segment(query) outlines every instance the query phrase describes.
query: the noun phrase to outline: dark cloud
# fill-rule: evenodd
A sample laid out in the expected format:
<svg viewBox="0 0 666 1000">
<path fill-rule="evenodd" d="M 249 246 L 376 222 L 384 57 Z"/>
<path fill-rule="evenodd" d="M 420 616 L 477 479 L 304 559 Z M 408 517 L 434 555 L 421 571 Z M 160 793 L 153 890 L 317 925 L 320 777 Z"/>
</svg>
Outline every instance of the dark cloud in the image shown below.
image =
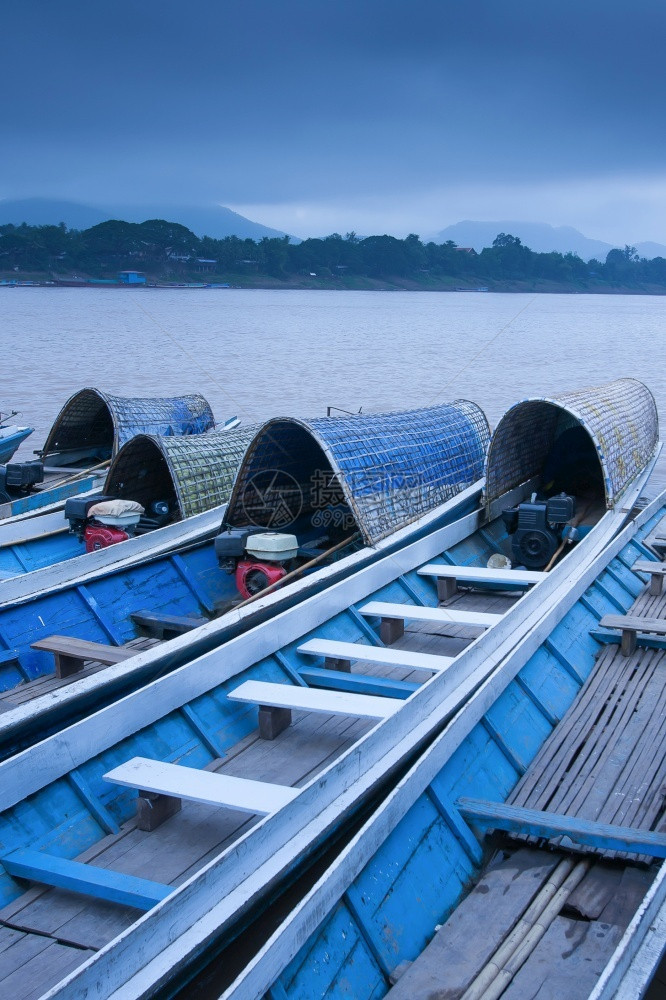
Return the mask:
<svg viewBox="0 0 666 1000">
<path fill-rule="evenodd" d="M 218 200 L 231 203 L 388 194 L 449 182 L 509 182 L 663 170 L 663 49 L 666 11 L 652 0 L 543 4 L 518 0 L 479 0 L 474 4 L 442 0 L 240 0 L 143 1 L 131 5 L 85 4 L 79 0 L 14 0 L 3 8 L 2 113 L 3 165 L 0 169 L 0 195 L 77 194 L 90 198 Z"/>
</svg>

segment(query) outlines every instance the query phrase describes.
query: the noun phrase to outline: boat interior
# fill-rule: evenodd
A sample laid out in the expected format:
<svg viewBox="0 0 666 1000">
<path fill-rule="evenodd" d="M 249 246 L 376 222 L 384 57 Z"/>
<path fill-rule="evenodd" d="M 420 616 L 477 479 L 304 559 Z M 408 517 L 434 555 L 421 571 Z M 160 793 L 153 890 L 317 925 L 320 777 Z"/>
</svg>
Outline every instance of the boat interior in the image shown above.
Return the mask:
<svg viewBox="0 0 666 1000">
<path fill-rule="evenodd" d="M 177 695 L 168 713 L 132 728 L 128 706 L 150 706 L 151 689 L 138 690 L 84 720 L 89 757 L 70 769 L 58 735 L 58 778 L 34 777 L 35 786 L 4 805 L 0 821 L 0 985 L 18 1000 L 40 995 L 86 962 L 189 878 L 283 806 L 380 723 L 399 711 L 403 701 L 433 678 L 450 670 L 460 655 L 502 623 L 529 590 L 547 580 L 548 570 L 571 552 L 576 536 L 567 538 L 563 529 L 576 517 L 591 527 L 609 507 L 605 479 L 589 469 L 590 451 L 581 435 L 567 435 L 557 412 L 529 455 L 504 446 L 494 478 L 492 443 L 487 464 L 486 523 L 410 566 L 386 556 L 393 575 L 311 629 L 247 662 L 222 646 L 181 669 L 202 677 L 197 696 Z M 644 590 L 643 578 L 630 567 L 638 554 L 656 557 L 641 541 L 665 514 L 654 514 L 537 651 L 452 756 L 392 842 L 398 861 L 385 866 L 385 855 L 373 858 L 330 919 L 334 922 L 300 952 L 280 978 L 280 989 L 297 996 L 332 996 L 348 980 L 353 996 L 384 996 L 401 961 L 414 962 L 490 858 L 482 835 L 457 814 L 459 797 L 469 795 L 500 802 L 512 792 L 593 671 L 600 640 L 592 634 L 607 611 L 627 611 Z M 19 626 L 34 655 L 55 658 L 59 685 L 72 683 L 101 662 L 49 636 L 35 643 L 36 620 Z M 298 487 L 278 498 L 300 496 L 306 517 L 316 505 L 305 502 L 302 459 L 286 469 Z M 537 523 L 504 516 L 509 504 L 539 509 Z M 515 548 L 518 531 L 539 535 L 537 548 Z M 577 509 L 547 506 L 563 494 L 575 498 Z M 13 639 L 0 616 L 0 632 L 10 661 Z M 407 922 L 404 892 L 420 901 Z M 538 559 L 538 570 L 516 560 L 516 552 Z M 95 619 L 111 633 L 94 594 Z M 335 960 L 316 958 L 335 941 Z M 0 705 L 9 710 L 16 692 L 6 691 Z M 176 685 L 178 673 L 160 678 L 159 684 Z M 235 491 L 229 508 L 233 516 L 242 494 Z M 401 930 L 386 936 L 384 928 L 396 924 Z M 49 738 L 37 750 L 48 754 Z"/>
<path fill-rule="evenodd" d="M 666 754 L 666 680 L 666 591 L 663 587 L 666 519 L 662 496 L 662 504 L 612 559 L 533 654 L 493 683 L 493 703 L 483 688 L 460 711 L 403 781 L 417 784 L 404 808 L 390 795 L 355 836 L 327 857 L 327 873 L 344 863 L 352 872 L 331 897 L 326 872 L 306 887 L 316 927 L 291 961 L 284 960 L 277 978 L 267 970 L 266 995 L 303 997 L 388 996 L 395 1000 L 441 996 L 458 1000 L 589 997 L 609 963 L 616 960 L 625 933 L 655 879 L 663 879 L 662 864 L 666 854 L 666 809 L 662 792 Z M 224 948 L 188 986 L 241 1000 L 244 979 L 226 976 Z M 265 932 L 243 934 L 243 963 L 249 966 L 276 928 L 268 913 Z M 356 875 L 355 852 L 363 853 L 364 838 L 374 845 L 373 856 Z M 663 995 L 664 973 L 658 969 L 648 997 L 655 1000 Z M 327 897 L 326 915 L 322 920 L 318 892 Z M 381 822 L 384 811 L 393 818 L 389 829 Z M 450 735 L 457 726 L 466 737 L 455 740 Z"/>
</svg>

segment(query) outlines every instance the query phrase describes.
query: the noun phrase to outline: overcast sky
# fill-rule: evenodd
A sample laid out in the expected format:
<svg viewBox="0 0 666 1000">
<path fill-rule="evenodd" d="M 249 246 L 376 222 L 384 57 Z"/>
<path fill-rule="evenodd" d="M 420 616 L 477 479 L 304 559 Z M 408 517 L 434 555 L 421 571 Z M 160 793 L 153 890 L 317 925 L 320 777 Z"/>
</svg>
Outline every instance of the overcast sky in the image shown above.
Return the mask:
<svg viewBox="0 0 666 1000">
<path fill-rule="evenodd" d="M 666 7 L 661 0 L 475 0 L 187 0 L 141 0 L 127 5 L 74 0 L 4 0 L 1 23 L 0 198 L 40 196 L 66 198 L 102 206 L 115 203 L 224 204 L 257 221 L 303 236 L 347 231 L 431 234 L 462 219 L 517 219 L 572 225 L 590 236 L 617 243 L 653 240 L 666 243 L 665 85 Z"/>
</svg>

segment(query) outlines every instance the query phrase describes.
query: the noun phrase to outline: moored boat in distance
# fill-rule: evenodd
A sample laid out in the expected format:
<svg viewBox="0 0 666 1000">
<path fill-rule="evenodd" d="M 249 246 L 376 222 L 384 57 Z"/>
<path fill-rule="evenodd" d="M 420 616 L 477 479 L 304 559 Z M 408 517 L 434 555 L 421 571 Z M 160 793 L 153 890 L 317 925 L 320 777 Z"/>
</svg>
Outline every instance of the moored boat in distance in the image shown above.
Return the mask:
<svg viewBox="0 0 666 1000">
<path fill-rule="evenodd" d="M 484 685 L 492 685 L 516 649 L 537 649 L 535 630 L 560 620 L 592 584 L 605 564 L 605 552 L 633 507 L 658 452 L 656 410 L 651 395 L 639 382 L 621 380 L 598 389 L 517 404 L 499 424 L 488 452 L 486 505 L 397 549 L 196 659 L 0 764 L 0 846 L 5 874 L 0 881 L 5 925 L 20 923 L 23 946 L 58 942 L 67 979 L 53 966 L 25 963 L 33 989 L 51 989 L 50 997 L 81 995 L 139 997 L 188 972 L 205 948 L 234 938 L 240 927 L 294 872 L 439 734 L 455 712 L 477 693 L 483 706 Z M 614 565 L 610 580 L 582 605 L 597 622 L 610 603 L 626 609 L 634 599 L 638 577 Z M 664 511 L 658 506 L 641 513 L 626 531 L 640 542 Z M 520 714 L 508 713 L 511 760 L 521 761 Z M 537 669 L 526 707 L 547 702 Z M 506 565 L 517 552 L 542 563 L 538 570 Z M 558 636 L 548 657 L 559 665 L 566 656 Z M 484 731 L 492 742 L 501 720 L 492 715 Z M 507 774 L 500 745 L 492 774 Z M 575 626 L 565 629 L 568 642 L 586 638 Z M 173 648 L 187 649 L 187 636 L 173 640 Z M 573 497 L 579 511 L 563 522 Z M 68 905 L 67 934 L 63 934 L 63 905 Z M 437 884 L 432 866 L 425 863 L 426 877 Z M 128 664 L 108 668 L 121 676 Z M 0 952 L 0 976 L 8 951 Z"/>
<path fill-rule="evenodd" d="M 128 398 L 115 396 L 94 388 L 86 388 L 77 392 L 65 403 L 47 436 L 44 446 L 37 452 L 38 460 L 13 465 L 11 476 L 6 476 L 0 501 L 0 542 L 4 540 L 4 530 L 8 522 L 31 519 L 46 509 L 50 511 L 61 508 L 66 498 L 92 489 L 103 481 L 110 462 L 124 443 L 137 433 L 185 435 L 202 433 L 214 427 L 214 418 L 208 402 L 199 394 L 169 398 Z"/>
<path fill-rule="evenodd" d="M 18 414 L 15 411 L 10 414 L 0 414 L 0 465 L 3 465 L 9 461 L 20 446 L 33 432 L 33 428 L 10 424 L 6 422 Z M 2 478 L 0 473 L 0 494 L 2 490 Z"/>
</svg>

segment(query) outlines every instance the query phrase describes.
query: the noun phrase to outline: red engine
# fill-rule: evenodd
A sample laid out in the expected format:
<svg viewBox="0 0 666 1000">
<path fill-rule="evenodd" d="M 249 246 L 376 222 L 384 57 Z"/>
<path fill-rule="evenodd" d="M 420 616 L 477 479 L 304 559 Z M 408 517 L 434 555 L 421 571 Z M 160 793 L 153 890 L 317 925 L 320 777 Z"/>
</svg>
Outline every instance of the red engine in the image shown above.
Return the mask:
<svg viewBox="0 0 666 1000">
<path fill-rule="evenodd" d="M 254 596 L 261 591 L 275 583 L 279 582 L 287 573 L 286 569 L 280 564 L 247 560 L 242 560 L 237 563 L 235 578 L 238 590 L 244 599 Z"/>
<path fill-rule="evenodd" d="M 87 553 L 102 549 L 126 540 L 130 537 L 126 532 L 119 528 L 100 524 L 93 521 L 87 524 L 83 533 L 83 538 Z"/>
</svg>

